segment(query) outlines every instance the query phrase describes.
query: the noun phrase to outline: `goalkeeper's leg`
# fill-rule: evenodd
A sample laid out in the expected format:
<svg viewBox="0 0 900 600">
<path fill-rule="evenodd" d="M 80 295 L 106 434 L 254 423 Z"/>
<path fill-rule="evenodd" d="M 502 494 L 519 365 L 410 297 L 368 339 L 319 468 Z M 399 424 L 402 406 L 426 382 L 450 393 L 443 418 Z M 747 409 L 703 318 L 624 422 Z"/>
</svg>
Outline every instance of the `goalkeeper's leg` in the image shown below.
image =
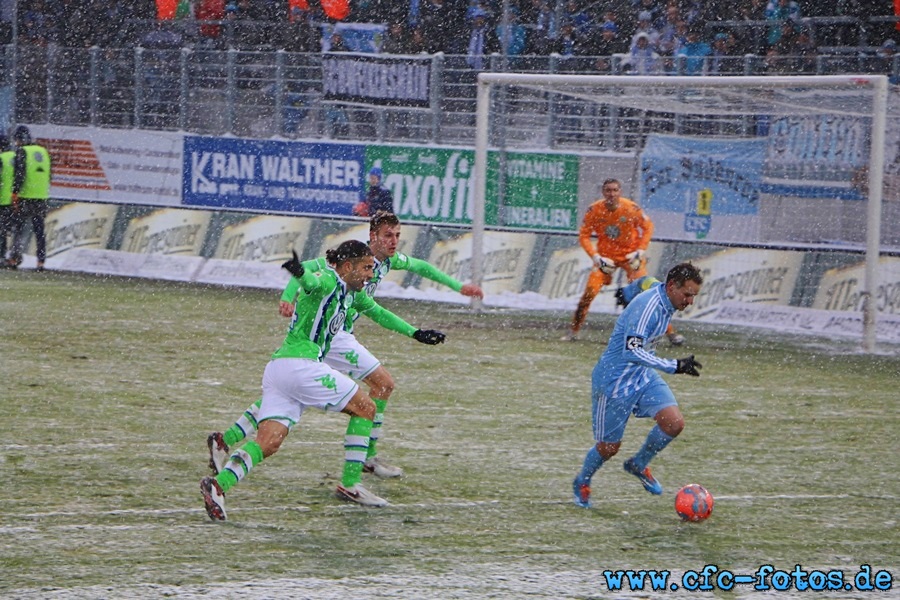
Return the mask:
<svg viewBox="0 0 900 600">
<path fill-rule="evenodd" d="M 603 287 L 612 281 L 611 275 L 604 273 L 598 269 L 593 269 L 590 274 L 583 294 L 580 299 L 573 317 L 570 334 L 563 339 L 575 340 L 587 316 L 590 306 Z"/>
</svg>

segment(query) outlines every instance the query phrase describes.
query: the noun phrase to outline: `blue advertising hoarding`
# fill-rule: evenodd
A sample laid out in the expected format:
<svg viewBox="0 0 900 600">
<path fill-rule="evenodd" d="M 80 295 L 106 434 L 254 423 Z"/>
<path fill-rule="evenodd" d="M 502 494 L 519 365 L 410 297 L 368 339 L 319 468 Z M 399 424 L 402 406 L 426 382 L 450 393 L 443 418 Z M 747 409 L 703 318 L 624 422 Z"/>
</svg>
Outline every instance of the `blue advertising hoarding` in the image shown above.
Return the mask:
<svg viewBox="0 0 900 600">
<path fill-rule="evenodd" d="M 270 212 L 312 214 L 351 215 L 353 206 L 363 198 L 365 187 L 365 145 L 354 144 L 313 143 L 189 136 L 184 136 L 182 205 Z"/>
</svg>

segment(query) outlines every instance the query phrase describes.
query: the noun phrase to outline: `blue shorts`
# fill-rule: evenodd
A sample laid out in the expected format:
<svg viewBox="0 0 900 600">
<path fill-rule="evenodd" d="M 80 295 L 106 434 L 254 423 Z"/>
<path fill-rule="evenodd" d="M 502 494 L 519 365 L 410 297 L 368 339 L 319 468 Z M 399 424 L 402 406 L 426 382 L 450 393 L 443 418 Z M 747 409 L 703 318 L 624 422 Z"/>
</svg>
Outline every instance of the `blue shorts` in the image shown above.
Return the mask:
<svg viewBox="0 0 900 600">
<path fill-rule="evenodd" d="M 594 438 L 596 442 L 617 443 L 622 440 L 627 422 L 631 415 L 641 418 L 654 417 L 659 410 L 671 406 L 677 406 L 677 402 L 668 385 L 661 377 L 657 377 L 642 389 L 633 395 L 617 398 L 610 398 L 601 390 L 595 389 L 592 393 L 592 418 Z"/>
</svg>

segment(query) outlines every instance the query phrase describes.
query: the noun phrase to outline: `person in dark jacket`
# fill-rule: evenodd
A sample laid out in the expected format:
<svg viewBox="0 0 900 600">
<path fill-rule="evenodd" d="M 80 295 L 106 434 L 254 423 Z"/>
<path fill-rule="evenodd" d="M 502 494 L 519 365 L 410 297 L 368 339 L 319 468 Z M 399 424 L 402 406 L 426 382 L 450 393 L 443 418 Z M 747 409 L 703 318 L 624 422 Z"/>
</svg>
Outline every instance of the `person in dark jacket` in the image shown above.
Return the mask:
<svg viewBox="0 0 900 600">
<path fill-rule="evenodd" d="M 389 190 L 381 186 L 383 175 L 382 168 L 375 167 L 370 170 L 368 175 L 369 187 L 365 200 L 354 206 L 353 210 L 353 214 L 360 216 L 367 217 L 375 214 L 379 211 L 385 211 L 390 213 L 394 213 L 394 203 L 392 194 Z"/>
</svg>

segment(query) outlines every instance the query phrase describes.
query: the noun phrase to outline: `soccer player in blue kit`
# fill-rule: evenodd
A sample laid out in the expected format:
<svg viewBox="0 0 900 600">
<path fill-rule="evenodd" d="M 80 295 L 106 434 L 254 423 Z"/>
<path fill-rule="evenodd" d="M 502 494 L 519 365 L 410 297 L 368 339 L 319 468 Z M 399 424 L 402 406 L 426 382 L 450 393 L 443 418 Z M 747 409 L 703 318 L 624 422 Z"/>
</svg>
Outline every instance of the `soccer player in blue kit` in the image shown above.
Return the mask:
<svg viewBox="0 0 900 600">
<path fill-rule="evenodd" d="M 674 313 L 691 305 L 698 294 L 703 281 L 700 271 L 690 263 L 680 263 L 668 272 L 665 283 L 657 283 L 631 300 L 616 322 L 606 350 L 601 356 L 592 373 L 592 420 L 595 445 L 587 452 L 582 469 L 573 482 L 575 505 L 590 508 L 591 478 L 601 466 L 618 452 L 628 419 L 632 414 L 640 418 L 651 417 L 656 421 L 641 449 L 624 463 L 624 469 L 639 479 L 646 490 L 655 495 L 662 495 L 662 486 L 651 474 L 648 463 L 684 429 L 684 420 L 673 394 L 667 384 L 656 371 L 697 376 L 702 365 L 692 355 L 681 359 L 660 358 L 655 355 L 655 341 L 663 337 Z"/>
</svg>

